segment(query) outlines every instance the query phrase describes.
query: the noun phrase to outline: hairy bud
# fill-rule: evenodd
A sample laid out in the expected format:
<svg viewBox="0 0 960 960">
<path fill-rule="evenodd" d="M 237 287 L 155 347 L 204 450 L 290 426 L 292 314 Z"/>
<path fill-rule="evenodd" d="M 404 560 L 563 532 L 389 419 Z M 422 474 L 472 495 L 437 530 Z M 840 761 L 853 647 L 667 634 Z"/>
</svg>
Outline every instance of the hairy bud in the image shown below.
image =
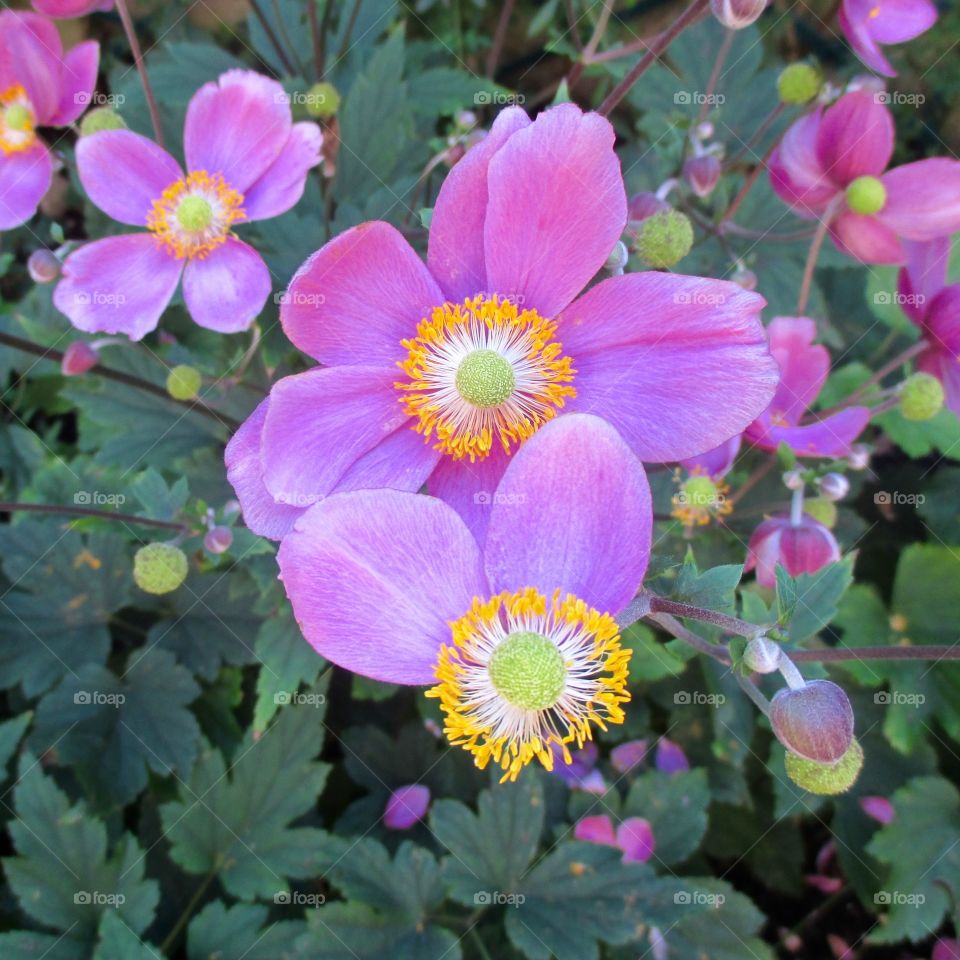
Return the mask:
<svg viewBox="0 0 960 960">
<path fill-rule="evenodd" d="M 849 749 L 853 740 L 854 718 L 852 707 L 846 694 L 837 684 L 826 680 L 814 680 L 794 689 L 781 689 L 772 699 L 769 716 L 774 733 L 789 751 L 814 762 L 824 764 L 836 764 Z"/>
</svg>

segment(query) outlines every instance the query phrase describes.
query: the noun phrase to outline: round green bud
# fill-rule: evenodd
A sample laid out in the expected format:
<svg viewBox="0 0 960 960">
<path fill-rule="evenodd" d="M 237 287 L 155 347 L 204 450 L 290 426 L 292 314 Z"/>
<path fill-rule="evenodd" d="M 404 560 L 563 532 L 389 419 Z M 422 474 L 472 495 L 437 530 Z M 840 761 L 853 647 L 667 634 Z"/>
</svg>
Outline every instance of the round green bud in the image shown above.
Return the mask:
<svg viewBox="0 0 960 960">
<path fill-rule="evenodd" d="M 158 595 L 169 593 L 178 588 L 185 581 L 188 571 L 188 561 L 184 552 L 177 547 L 164 543 L 151 543 L 140 548 L 135 554 L 133 576 L 137 585 L 145 592 Z"/>
<path fill-rule="evenodd" d="M 187 401 L 193 399 L 197 396 L 202 384 L 202 378 L 200 372 L 195 368 L 188 365 L 178 365 L 171 369 L 167 377 L 166 386 L 168 392 L 172 398 L 181 401 Z"/>
<path fill-rule="evenodd" d="M 110 107 L 98 107 L 85 114 L 80 124 L 81 137 L 103 131 L 126 129 L 127 125 L 121 116 Z"/>
<path fill-rule="evenodd" d="M 832 501 L 823 497 L 807 499 L 804 503 L 804 511 L 810 516 L 826 527 L 833 528 L 837 522 L 838 510 L 836 504 Z"/>
<path fill-rule="evenodd" d="M 672 267 L 686 256 L 692 248 L 694 240 L 693 226 L 689 218 L 681 212 L 671 209 L 656 213 L 641 222 L 638 228 L 635 243 L 636 253 L 646 265 L 658 269 Z"/>
<path fill-rule="evenodd" d="M 322 119 L 330 118 L 337 114 L 340 104 L 340 95 L 334 86 L 327 82 L 320 82 L 313 85 L 307 93 L 305 103 L 307 113 L 312 117 Z"/>
<path fill-rule="evenodd" d="M 207 199 L 198 195 L 188 195 L 179 202 L 176 208 L 175 217 L 180 227 L 191 233 L 198 233 L 206 229 L 210 224 L 213 218 L 213 208 Z"/>
<path fill-rule="evenodd" d="M 680 498 L 687 506 L 704 508 L 712 506 L 717 502 L 718 496 L 717 484 L 707 475 L 695 475 L 688 478 L 682 485 L 680 489 Z"/>
<path fill-rule="evenodd" d="M 881 211 L 885 207 L 887 196 L 886 189 L 882 181 L 875 177 L 869 176 L 862 176 L 851 182 L 846 189 L 846 196 L 847 204 L 852 212 L 863 215 L 872 215 Z"/>
<path fill-rule="evenodd" d="M 825 796 L 831 796 L 843 793 L 850 789 L 856 781 L 863 766 L 864 756 L 862 748 L 855 738 L 847 751 L 836 764 L 820 764 L 801 757 L 788 751 L 785 756 L 785 766 L 787 774 L 795 784 L 810 793 Z"/>
<path fill-rule="evenodd" d="M 507 636 L 494 651 L 489 662 L 490 680 L 497 691 L 512 705 L 525 710 L 542 710 L 554 706 L 565 688 L 567 672 L 563 657 L 556 645 L 548 638 L 540 634 L 528 631 L 518 631 Z"/>
<path fill-rule="evenodd" d="M 497 407 L 511 396 L 515 388 L 515 375 L 510 362 L 494 350 L 488 349 L 480 349 L 473 351 L 463 358 L 457 369 L 455 377 L 455 387 L 462 398 L 475 407 L 484 408 Z"/>
<path fill-rule="evenodd" d="M 18 131 L 26 131 L 30 130 L 32 122 L 32 115 L 30 110 L 24 105 L 15 103 L 4 110 L 4 123 L 7 128 Z"/>
<path fill-rule="evenodd" d="M 822 85 L 822 78 L 820 72 L 813 66 L 807 63 L 794 63 L 782 71 L 777 81 L 777 88 L 781 101 L 786 104 L 799 105 L 807 103 L 817 97 Z"/>
<path fill-rule="evenodd" d="M 901 386 L 900 403 L 900 411 L 906 420 L 923 421 L 931 419 L 942 410 L 945 398 L 944 389 L 939 379 L 927 373 L 917 372 L 908 377 Z"/>
</svg>

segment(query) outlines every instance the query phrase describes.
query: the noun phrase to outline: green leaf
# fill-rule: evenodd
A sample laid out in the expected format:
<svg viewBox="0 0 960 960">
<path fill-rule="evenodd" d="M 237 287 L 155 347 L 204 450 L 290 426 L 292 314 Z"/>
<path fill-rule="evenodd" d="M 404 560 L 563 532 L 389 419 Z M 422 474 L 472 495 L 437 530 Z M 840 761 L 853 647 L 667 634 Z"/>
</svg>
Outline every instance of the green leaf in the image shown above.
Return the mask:
<svg viewBox="0 0 960 960">
<path fill-rule="evenodd" d="M 289 825 L 312 809 L 325 783 L 329 766 L 313 760 L 323 747 L 326 684 L 311 690 L 312 702 L 304 700 L 281 710 L 275 722 L 260 735 L 251 730 L 245 739 L 230 770 L 218 750 L 205 749 L 197 760 L 181 799 L 162 805 L 159 811 L 174 861 L 190 874 L 218 873 L 225 890 L 239 899 L 270 898 L 287 890 L 287 878 L 304 878 L 316 875 L 325 835 L 316 829 Z"/>
<path fill-rule="evenodd" d="M 144 508 L 143 515 L 155 519 L 167 521 L 174 520 L 184 508 L 189 495 L 188 482 L 182 475 L 171 488 L 156 469 L 151 467 L 140 474 L 131 485 L 132 492 Z"/>
<path fill-rule="evenodd" d="M 287 921 L 271 922 L 268 927 L 268 910 L 267 906 L 239 903 L 228 907 L 219 900 L 210 903 L 190 921 L 187 936 L 187 960 L 211 960 L 215 958 L 241 958 L 245 960 L 292 960 L 297 955 L 293 944 L 304 934 L 306 927 L 302 921 Z"/>
<path fill-rule="evenodd" d="M 680 649 L 673 642 L 662 643 L 646 625 L 636 622 L 623 631 L 622 638 L 624 645 L 629 647 L 634 651 L 629 664 L 631 684 L 641 684 L 679 675 L 686 669 L 687 662 L 681 654 Z"/>
<path fill-rule="evenodd" d="M 98 665 L 88 665 L 65 679 L 40 702 L 31 742 L 39 754 L 55 748 L 59 763 L 75 767 L 79 777 L 101 806 L 127 803 L 145 788 L 149 769 L 163 777 L 173 773 L 185 778 L 194 763 L 200 736 L 199 726 L 187 707 L 201 692 L 189 672 L 176 663 L 171 653 L 160 649 L 148 648 L 131 656 L 121 677 Z"/>
<path fill-rule="evenodd" d="M 725 565 L 714 567 L 701 573 L 698 569 L 691 550 L 687 552 L 683 565 L 680 569 L 671 599 L 680 602 L 722 612 L 732 612 L 735 604 L 735 591 L 742 576 L 743 568 L 741 564 Z"/>
<path fill-rule="evenodd" d="M 779 622 L 788 621 L 789 636 L 792 642 L 799 643 L 813 636 L 836 617 L 839 603 L 851 583 L 854 558 L 851 554 L 840 561 L 831 564 L 813 574 L 802 574 L 791 578 L 780 565 L 777 569 L 777 589 Z"/>
<path fill-rule="evenodd" d="M 156 948 L 143 942 L 131 928 L 127 925 L 116 911 L 108 910 L 103 915 L 100 926 L 100 940 L 93 954 L 92 960 L 158 960 L 160 954 Z"/>
<path fill-rule="evenodd" d="M 51 935 L 30 931 L 15 931 L 0 934 L 0 955 L 6 960 L 88 960 L 90 954 L 88 945 L 69 937 Z"/>
<path fill-rule="evenodd" d="M 960 459 L 960 420 L 950 409 L 945 409 L 930 420 L 917 422 L 905 419 L 897 408 L 874 418 L 874 422 L 911 458 L 916 459 L 927 456 L 936 451 L 952 460 Z"/>
<path fill-rule="evenodd" d="M 623 818 L 641 816 L 650 822 L 656 842 L 656 861 L 669 865 L 681 863 L 696 851 L 707 827 L 707 810 L 710 800 L 709 786 L 705 769 L 698 769 L 671 775 L 654 770 L 645 773 L 632 783 L 622 814 Z"/>
<path fill-rule="evenodd" d="M 6 779 L 6 771 L 7 765 L 21 742 L 24 732 L 29 725 L 33 715 L 29 710 L 0 724 L 0 784 Z"/>
<path fill-rule="evenodd" d="M 915 643 L 945 643 L 952 644 L 956 642 L 956 625 L 960 620 L 960 557 L 952 548 L 929 544 L 912 544 L 903 551 L 898 562 L 891 605 L 894 612 L 904 617 L 906 622 L 903 631 Z"/>
</svg>

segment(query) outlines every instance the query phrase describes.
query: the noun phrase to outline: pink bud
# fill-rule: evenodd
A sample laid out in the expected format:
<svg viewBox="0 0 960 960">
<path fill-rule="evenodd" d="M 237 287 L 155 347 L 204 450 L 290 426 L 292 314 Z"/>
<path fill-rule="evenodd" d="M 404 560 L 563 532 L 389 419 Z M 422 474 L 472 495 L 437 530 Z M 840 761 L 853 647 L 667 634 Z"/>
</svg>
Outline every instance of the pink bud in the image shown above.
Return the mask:
<svg viewBox="0 0 960 960">
<path fill-rule="evenodd" d="M 847 460 L 852 470 L 864 470 L 869 465 L 870 459 L 870 450 L 865 444 L 854 444 L 850 449 Z"/>
<path fill-rule="evenodd" d="M 833 894 L 843 887 L 843 881 L 838 877 L 832 877 L 821 875 L 809 875 L 805 878 L 808 884 L 823 893 L 828 894 Z"/>
<path fill-rule="evenodd" d="M 895 811 L 893 806 L 889 799 L 881 796 L 864 796 L 859 800 L 862 811 L 875 820 L 884 825 L 891 823 L 895 817 Z"/>
<path fill-rule="evenodd" d="M 831 472 L 822 477 L 819 482 L 819 486 L 821 495 L 832 501 L 837 501 L 843 499 L 849 492 L 850 486 L 849 482 L 845 476 L 839 473 Z"/>
<path fill-rule="evenodd" d="M 790 751 L 806 759 L 823 764 L 836 764 L 846 753 L 852 743 L 854 730 L 854 717 L 852 707 L 846 694 L 837 684 L 826 680 L 813 680 L 796 689 L 781 688 L 771 702 L 769 717 L 775 735 Z"/>
<path fill-rule="evenodd" d="M 717 157 L 711 154 L 704 155 L 688 158 L 684 164 L 682 174 L 684 179 L 698 197 L 707 197 L 715 188 L 721 175 L 722 169 L 720 161 Z"/>
<path fill-rule="evenodd" d="M 61 370 L 64 376 L 76 376 L 84 374 L 96 366 L 99 361 L 98 353 L 92 345 L 84 341 L 72 341 L 64 352 L 61 364 Z"/>
<path fill-rule="evenodd" d="M 758 283 L 758 278 L 755 272 L 744 267 L 738 267 L 730 279 L 742 288 L 748 291 L 754 291 Z"/>
<path fill-rule="evenodd" d="M 221 554 L 227 551 L 233 543 L 233 533 L 229 527 L 221 526 L 215 526 L 206 533 L 203 541 L 205 549 L 211 553 L 216 554 Z"/>
<path fill-rule="evenodd" d="M 645 862 L 651 858 L 655 849 L 655 839 L 651 825 L 645 818 L 633 817 L 622 822 L 618 827 L 616 833 L 616 845 L 624 852 L 623 861 L 628 862 Z"/>
<path fill-rule="evenodd" d="M 52 251 L 45 249 L 38 249 L 33 252 L 28 259 L 27 264 L 28 273 L 33 281 L 38 284 L 44 284 L 52 282 L 60 276 L 61 268 L 61 262 Z"/>
<path fill-rule="evenodd" d="M 655 764 L 657 769 L 668 774 L 673 774 L 690 770 L 690 765 L 685 753 L 679 745 L 663 736 L 658 743 L 656 751 Z"/>
<path fill-rule="evenodd" d="M 605 815 L 598 815 L 584 817 L 577 821 L 574 827 L 574 835 L 575 839 L 596 844 L 612 846 L 617 846 L 617 840 L 612 823 L 609 817 Z"/>
<path fill-rule="evenodd" d="M 952 939 L 940 939 L 935 945 L 933 951 L 931 960 L 960 960 L 960 940 Z"/>
<path fill-rule="evenodd" d="M 793 524 L 788 515 L 776 515 L 762 522 L 755 530 L 749 541 L 745 572 L 756 569 L 757 582 L 762 586 L 772 588 L 776 585 L 776 566 L 781 564 L 792 577 L 804 573 L 814 573 L 831 563 L 839 560 L 841 555 L 838 543 L 829 529 L 805 513 L 798 524 Z"/>
<path fill-rule="evenodd" d="M 423 818 L 430 804 L 431 794 L 427 785 L 415 784 L 401 787 L 394 791 L 388 800 L 383 817 L 384 824 L 388 829 L 397 830 L 407 830 Z"/>
<path fill-rule="evenodd" d="M 764 11 L 767 5 L 767 0 L 711 0 L 711 10 L 718 21 L 727 28 L 736 30 L 745 28 L 756 21 Z"/>
<path fill-rule="evenodd" d="M 657 213 L 670 209 L 670 204 L 660 199 L 653 192 L 639 192 L 630 198 L 628 206 L 628 221 L 638 223 Z"/>
<path fill-rule="evenodd" d="M 648 750 L 647 740 L 632 740 L 619 745 L 612 750 L 610 756 L 613 767 L 620 773 L 627 773 L 642 762 Z"/>
</svg>

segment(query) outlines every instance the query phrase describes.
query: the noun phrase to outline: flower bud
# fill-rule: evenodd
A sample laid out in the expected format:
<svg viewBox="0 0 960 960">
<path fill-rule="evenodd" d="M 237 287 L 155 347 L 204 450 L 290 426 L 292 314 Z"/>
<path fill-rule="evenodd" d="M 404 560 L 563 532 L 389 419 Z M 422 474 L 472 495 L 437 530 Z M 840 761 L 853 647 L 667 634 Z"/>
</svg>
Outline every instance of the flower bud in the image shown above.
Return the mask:
<svg viewBox="0 0 960 960">
<path fill-rule="evenodd" d="M 655 760 L 655 765 L 658 770 L 670 774 L 684 772 L 690 769 L 690 765 L 685 753 L 679 745 L 665 737 L 661 737 L 657 745 Z"/>
<path fill-rule="evenodd" d="M 778 77 L 777 86 L 781 101 L 786 104 L 801 105 L 813 100 L 818 94 L 822 85 L 822 78 L 818 70 L 810 64 L 804 63 L 795 63 L 788 66 Z"/>
<path fill-rule="evenodd" d="M 625 742 L 613 748 L 610 755 L 610 759 L 614 769 L 621 773 L 627 773 L 642 762 L 648 751 L 647 741 L 642 739 Z"/>
<path fill-rule="evenodd" d="M 684 163 L 682 173 L 683 178 L 698 197 L 705 198 L 714 190 L 721 176 L 722 166 L 720 161 L 714 154 L 702 154 L 704 155 L 688 158 Z"/>
<path fill-rule="evenodd" d="M 121 116 L 111 108 L 106 106 L 96 108 L 86 113 L 80 124 L 80 136 L 86 136 L 103 131 L 127 129 L 127 125 Z"/>
<path fill-rule="evenodd" d="M 177 589 L 185 581 L 188 571 L 187 557 L 181 549 L 166 543 L 151 543 L 140 548 L 135 554 L 133 576 L 136 583 L 145 592 L 157 595 L 165 594 Z"/>
<path fill-rule="evenodd" d="M 613 276 L 618 276 L 623 274 L 629 256 L 627 248 L 622 241 L 618 241 L 613 250 L 608 257 L 604 265 L 603 269 Z"/>
<path fill-rule="evenodd" d="M 758 280 L 757 275 L 753 271 L 739 265 L 731 277 L 731 281 L 747 291 L 753 291 L 757 288 Z"/>
<path fill-rule="evenodd" d="M 312 117 L 320 119 L 330 118 L 337 114 L 340 104 L 340 95 L 333 85 L 327 82 L 319 82 L 310 87 L 306 97 L 306 112 Z"/>
<path fill-rule="evenodd" d="M 781 660 L 782 652 L 779 644 L 765 636 L 759 636 L 751 639 L 745 647 L 742 658 L 743 663 L 750 671 L 762 674 L 768 674 L 777 670 Z"/>
<path fill-rule="evenodd" d="M 634 221 L 638 223 L 657 213 L 671 209 L 669 203 L 657 197 L 656 193 L 648 192 L 640 192 L 631 197 L 628 204 L 628 221 Z"/>
<path fill-rule="evenodd" d="M 823 476 L 819 481 L 819 488 L 822 496 L 832 501 L 838 501 L 846 497 L 849 492 L 850 486 L 849 482 L 845 476 L 838 473 L 832 472 Z"/>
<path fill-rule="evenodd" d="M 831 529 L 836 525 L 838 514 L 836 504 L 832 501 L 822 497 L 817 498 L 808 498 L 804 504 L 804 512 L 809 516 L 826 528 Z"/>
<path fill-rule="evenodd" d="M 585 842 L 610 846 L 618 846 L 612 822 L 608 816 L 604 815 L 584 816 L 574 824 L 574 838 Z"/>
<path fill-rule="evenodd" d="M 711 138 L 714 136 L 715 128 L 714 124 L 709 121 L 704 121 L 694 126 L 693 135 L 697 140 L 702 142 Z"/>
<path fill-rule="evenodd" d="M 869 448 L 864 444 L 855 444 L 851 446 L 850 451 L 847 457 L 847 461 L 851 469 L 858 471 L 866 469 L 869 465 L 871 453 Z"/>
<path fill-rule="evenodd" d="M 891 823 L 895 818 L 895 810 L 890 800 L 885 797 L 879 796 L 863 796 L 859 802 L 862 810 L 873 819 L 884 825 Z"/>
<path fill-rule="evenodd" d="M 616 831 L 616 844 L 623 852 L 623 862 L 647 862 L 653 855 L 656 845 L 654 834 L 651 825 L 645 818 L 633 817 L 621 822 Z"/>
<path fill-rule="evenodd" d="M 411 828 L 424 817 L 430 804 L 431 796 L 430 788 L 421 784 L 413 784 L 398 788 L 390 796 L 387 802 L 383 817 L 384 826 L 392 830 L 406 830 Z"/>
<path fill-rule="evenodd" d="M 723 26 L 734 30 L 743 29 L 756 21 L 764 11 L 767 5 L 767 0 L 711 0 L 711 9 L 714 16 Z"/>
<path fill-rule="evenodd" d="M 642 221 L 636 233 L 635 250 L 642 261 L 648 266 L 659 269 L 672 267 L 686 256 L 692 248 L 694 240 L 693 226 L 688 217 L 678 211 L 670 209 L 656 213 Z"/>
<path fill-rule="evenodd" d="M 33 252 L 28 259 L 27 264 L 28 273 L 33 281 L 38 284 L 45 284 L 55 281 L 61 274 L 61 261 L 52 251 L 45 249 L 38 249 Z"/>
<path fill-rule="evenodd" d="M 900 403 L 900 411 L 906 420 L 923 421 L 931 419 L 939 413 L 943 407 L 945 396 L 942 384 L 937 378 L 930 374 L 919 372 L 913 374 L 905 380 L 901 386 Z"/>
<path fill-rule="evenodd" d="M 202 378 L 200 372 L 195 368 L 188 365 L 178 365 L 171 369 L 167 377 L 166 386 L 169 395 L 174 399 L 181 401 L 187 401 L 193 399 L 197 396 L 202 384 Z"/>
<path fill-rule="evenodd" d="M 856 781 L 862 768 L 864 758 L 862 749 L 858 741 L 853 739 L 848 749 L 836 763 L 824 764 L 811 761 L 788 751 L 785 758 L 785 766 L 787 774 L 794 783 L 810 793 L 825 796 L 832 796 L 846 792 Z"/>
<path fill-rule="evenodd" d="M 805 485 L 803 470 L 795 469 L 789 471 L 783 475 L 783 482 L 787 489 L 794 491 L 801 490 Z"/>
<path fill-rule="evenodd" d="M 215 526 L 205 534 L 203 542 L 205 549 L 209 552 L 215 554 L 221 554 L 227 551 L 233 543 L 233 533 L 229 527 L 221 526 Z"/>
<path fill-rule="evenodd" d="M 61 365 L 61 371 L 64 376 L 76 376 L 84 374 L 97 365 L 99 358 L 97 351 L 91 344 L 85 341 L 73 341 L 67 347 L 63 354 Z"/>
<path fill-rule="evenodd" d="M 749 541 L 745 572 L 756 569 L 757 582 L 762 586 L 772 588 L 776 586 L 776 566 L 781 564 L 792 577 L 804 573 L 815 573 L 829 564 L 841 560 L 839 544 L 828 528 L 808 514 L 802 516 L 799 523 L 794 524 L 789 515 L 777 514 L 764 521 L 756 528 Z"/>
<path fill-rule="evenodd" d="M 852 707 L 846 694 L 838 685 L 830 681 L 817 679 L 795 689 L 784 688 L 777 692 L 771 703 L 769 717 L 774 733 L 789 751 L 815 763 L 836 764 L 849 749 L 853 740 L 854 718 Z"/>
</svg>

